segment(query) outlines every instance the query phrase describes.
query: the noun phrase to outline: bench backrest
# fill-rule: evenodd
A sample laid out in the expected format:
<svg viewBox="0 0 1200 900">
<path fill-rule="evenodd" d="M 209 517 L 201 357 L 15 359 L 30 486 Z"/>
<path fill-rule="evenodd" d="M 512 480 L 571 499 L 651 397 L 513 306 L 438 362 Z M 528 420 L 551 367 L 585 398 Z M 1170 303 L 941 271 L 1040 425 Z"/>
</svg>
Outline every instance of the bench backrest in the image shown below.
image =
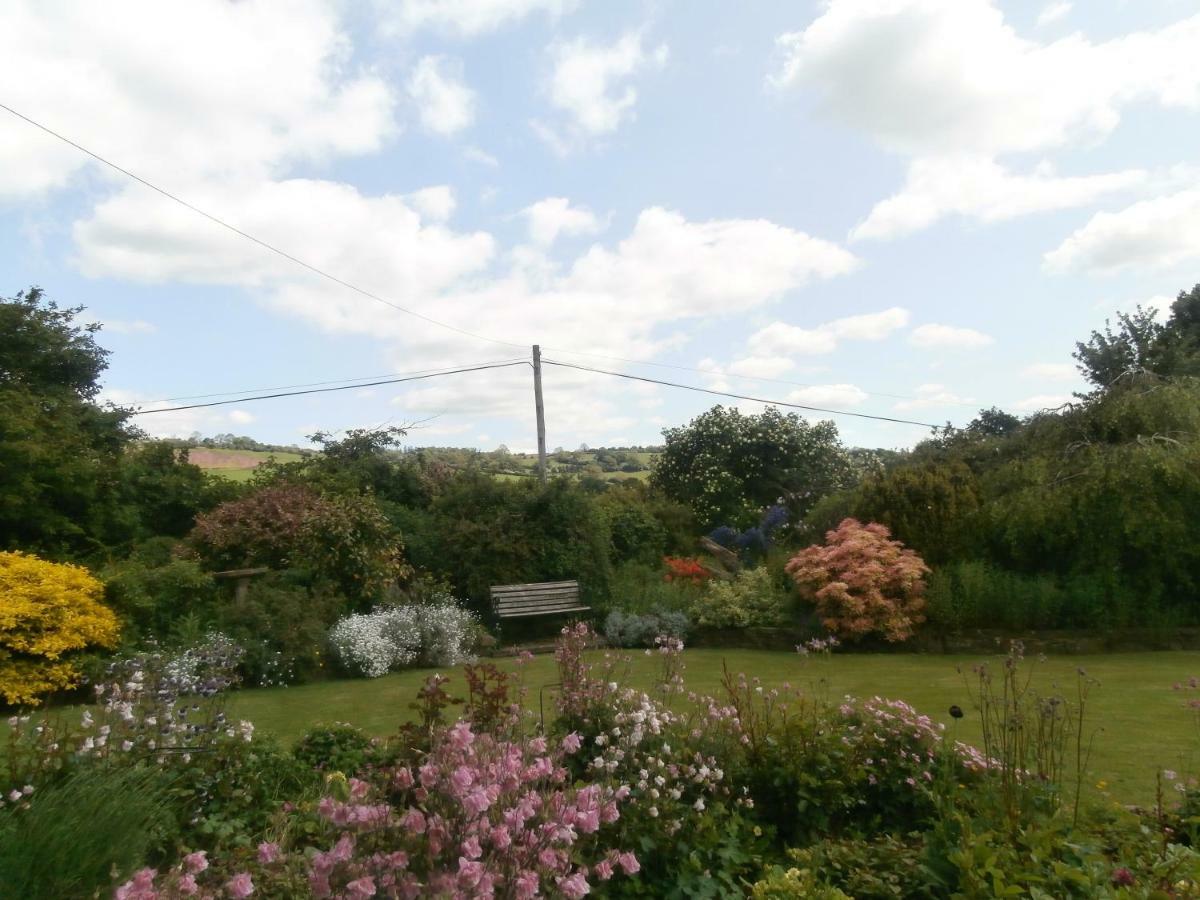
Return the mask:
<svg viewBox="0 0 1200 900">
<path fill-rule="evenodd" d="M 529 616 L 562 614 L 585 611 L 590 608 L 580 602 L 578 581 L 562 581 L 541 583 L 492 586 L 491 593 L 494 611 L 499 618 L 511 618 Z"/>
</svg>

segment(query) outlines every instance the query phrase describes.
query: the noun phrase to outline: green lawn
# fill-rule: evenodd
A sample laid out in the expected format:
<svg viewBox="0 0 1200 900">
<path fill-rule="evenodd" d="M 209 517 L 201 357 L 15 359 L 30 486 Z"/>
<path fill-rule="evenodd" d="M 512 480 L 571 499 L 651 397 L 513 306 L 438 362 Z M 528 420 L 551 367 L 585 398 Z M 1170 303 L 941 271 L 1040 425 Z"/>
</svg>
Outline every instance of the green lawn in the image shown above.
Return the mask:
<svg viewBox="0 0 1200 900">
<path fill-rule="evenodd" d="M 1197 772 L 1200 735 L 1191 712 L 1184 708 L 1185 696 L 1170 689 L 1172 684 L 1200 671 L 1200 652 L 1160 652 L 1063 657 L 1035 666 L 1035 684 L 1048 692 L 1055 683 L 1074 694 L 1077 666 L 1085 666 L 1088 675 L 1101 683 L 1091 691 L 1088 713 L 1089 728 L 1096 730 L 1089 782 L 1105 780 L 1112 795 L 1120 801 L 1146 803 L 1153 801 L 1156 771 L 1163 768 Z M 718 691 L 723 661 L 733 670 L 760 676 L 765 683 L 807 686 L 826 679 L 829 695 L 884 696 L 903 699 L 940 721 L 959 739 L 975 742 L 979 735 L 959 665 L 966 671 L 981 657 L 846 654 L 805 662 L 792 653 L 703 650 L 685 652 L 688 687 L 702 693 Z M 334 680 L 290 688 L 246 690 L 231 696 L 230 715 L 253 720 L 259 729 L 291 742 L 313 723 L 338 721 L 351 722 L 374 734 L 385 735 L 410 714 L 407 706 L 428 671 L 408 671 L 372 680 Z M 525 669 L 532 709 L 537 710 L 539 686 L 556 682 L 553 658 L 541 655 Z M 630 683 L 644 688 L 653 684 L 657 661 L 635 653 Z M 946 711 L 956 702 L 967 711 L 967 717 L 955 726 Z M 450 670 L 452 692 L 463 689 L 460 674 Z M 547 715 L 553 701 L 547 691 Z M 511 659 L 498 664 L 511 669 Z"/>
</svg>

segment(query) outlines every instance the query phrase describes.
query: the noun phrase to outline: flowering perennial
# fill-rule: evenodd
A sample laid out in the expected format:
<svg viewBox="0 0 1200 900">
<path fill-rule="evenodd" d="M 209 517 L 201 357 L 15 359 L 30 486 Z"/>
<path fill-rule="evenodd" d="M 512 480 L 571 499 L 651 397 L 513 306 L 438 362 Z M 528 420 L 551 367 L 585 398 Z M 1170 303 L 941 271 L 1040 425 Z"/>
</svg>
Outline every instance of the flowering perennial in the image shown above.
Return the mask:
<svg viewBox="0 0 1200 900">
<path fill-rule="evenodd" d="M 330 642 L 339 661 L 347 670 L 365 677 L 378 677 L 396 669 L 419 661 L 429 665 L 452 666 L 469 661 L 478 623 L 472 614 L 455 606 L 386 606 L 367 614 L 352 615 L 338 621 L 330 631 Z"/>
</svg>

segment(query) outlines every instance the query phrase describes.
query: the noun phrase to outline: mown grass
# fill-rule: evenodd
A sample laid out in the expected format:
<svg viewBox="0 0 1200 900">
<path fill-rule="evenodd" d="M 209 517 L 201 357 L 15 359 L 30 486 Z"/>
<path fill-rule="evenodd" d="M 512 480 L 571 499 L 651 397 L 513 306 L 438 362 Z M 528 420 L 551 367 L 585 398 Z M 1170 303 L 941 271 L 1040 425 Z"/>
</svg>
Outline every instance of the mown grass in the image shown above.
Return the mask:
<svg viewBox="0 0 1200 900">
<path fill-rule="evenodd" d="M 1157 652 L 1053 658 L 1043 664 L 1028 662 L 1034 669 L 1034 686 L 1047 693 L 1058 691 L 1073 697 L 1080 665 L 1099 684 L 1092 689 L 1087 708 L 1087 732 L 1092 745 L 1087 777 L 1092 791 L 1099 782 L 1117 801 L 1147 804 L 1154 800 L 1156 772 L 1164 768 L 1200 773 L 1200 729 L 1182 694 L 1171 690 L 1172 684 L 1200 671 L 1200 652 Z M 685 651 L 688 687 L 700 693 L 718 693 L 723 667 L 760 676 L 766 685 L 790 684 L 824 692 L 833 700 L 845 695 L 883 696 L 905 700 L 932 717 L 947 724 L 947 732 L 962 741 L 977 742 L 981 735 L 960 666 L 969 679 L 971 666 L 983 657 L 851 654 L 804 661 L 793 653 L 702 649 Z M 257 727 L 290 743 L 316 723 L 351 722 L 372 734 L 386 736 L 411 715 L 408 705 L 429 670 L 411 670 L 372 680 L 330 680 L 296 687 L 240 691 L 230 699 L 230 714 L 254 721 Z M 540 656 L 524 669 L 531 709 L 538 710 L 539 688 L 557 681 L 552 657 Z M 628 683 L 650 689 L 657 673 L 657 660 L 633 653 Z M 462 693 L 461 671 L 449 670 L 451 692 Z M 962 706 L 967 716 L 956 724 L 947 713 L 952 703 Z M 546 717 L 552 716 L 553 691 L 545 691 Z M 513 669 L 513 660 L 500 660 L 501 668 Z"/>
</svg>

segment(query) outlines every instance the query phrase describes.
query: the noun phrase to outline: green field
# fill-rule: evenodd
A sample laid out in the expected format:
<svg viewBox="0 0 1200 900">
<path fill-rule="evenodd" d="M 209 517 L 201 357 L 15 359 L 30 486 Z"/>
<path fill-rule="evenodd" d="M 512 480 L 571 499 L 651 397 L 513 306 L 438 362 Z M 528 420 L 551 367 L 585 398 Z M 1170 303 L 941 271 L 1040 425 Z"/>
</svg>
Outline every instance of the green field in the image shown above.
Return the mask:
<svg viewBox="0 0 1200 900">
<path fill-rule="evenodd" d="M 1102 780 L 1113 797 L 1123 802 L 1152 803 L 1157 771 L 1166 768 L 1192 773 L 1200 762 L 1200 732 L 1192 712 L 1184 708 L 1185 696 L 1171 690 L 1172 684 L 1200 671 L 1200 652 L 1161 652 L 1062 657 L 1035 666 L 1034 685 L 1048 693 L 1056 686 L 1073 696 L 1078 665 L 1100 684 L 1092 690 L 1087 713 L 1087 734 L 1094 734 L 1088 781 L 1091 791 Z M 690 650 L 685 653 L 688 687 L 702 693 L 718 691 L 723 662 L 732 670 L 758 675 L 768 684 L 788 683 L 825 691 L 835 700 L 846 694 L 900 698 L 947 725 L 948 734 L 971 743 L 980 738 L 963 678 L 955 669 L 961 665 L 966 672 L 981 657 L 846 654 L 805 662 L 794 654 L 753 651 Z M 314 723 L 351 722 L 376 735 L 387 735 L 411 713 L 406 707 L 428 671 L 411 670 L 372 680 L 335 680 L 288 688 L 245 690 L 231 696 L 230 715 L 253 720 L 259 729 L 291 742 Z M 538 710 L 538 688 L 557 681 L 552 656 L 540 656 L 526 668 L 530 708 Z M 634 653 L 630 683 L 647 689 L 654 682 L 656 661 Z M 967 710 L 967 717 L 955 725 L 946 710 L 955 703 Z M 462 676 L 451 670 L 451 691 L 462 690 Z M 546 691 L 547 716 L 552 705 L 552 692 Z M 511 659 L 498 664 L 512 669 Z"/>
<path fill-rule="evenodd" d="M 272 458 L 281 463 L 294 462 L 303 458 L 300 454 L 286 451 L 255 451 L 197 447 L 189 451 L 190 461 L 209 473 L 233 481 L 243 482 L 250 479 L 256 467 Z"/>
</svg>

